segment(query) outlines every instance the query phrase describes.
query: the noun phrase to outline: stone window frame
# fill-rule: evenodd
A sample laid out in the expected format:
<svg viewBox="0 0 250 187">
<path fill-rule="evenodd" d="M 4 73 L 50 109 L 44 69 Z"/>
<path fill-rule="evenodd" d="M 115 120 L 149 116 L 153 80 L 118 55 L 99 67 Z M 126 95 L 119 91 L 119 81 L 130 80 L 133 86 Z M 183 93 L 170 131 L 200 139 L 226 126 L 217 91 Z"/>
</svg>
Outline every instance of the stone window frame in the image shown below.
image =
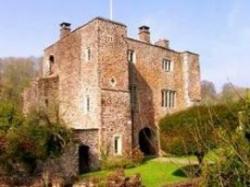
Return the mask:
<svg viewBox="0 0 250 187">
<path fill-rule="evenodd" d="M 164 70 L 166 72 L 172 72 L 174 69 L 174 64 L 172 60 L 168 58 L 164 58 L 162 61 L 162 70 Z"/>
<path fill-rule="evenodd" d="M 136 64 L 136 54 L 135 50 L 129 49 L 127 52 L 127 54 L 128 62 Z"/>
<path fill-rule="evenodd" d="M 120 134 L 115 134 L 113 137 L 113 149 L 114 155 L 118 156 L 122 155 L 122 148 L 123 150 L 122 141 L 122 135 Z M 117 145 L 119 146 L 116 148 L 116 142 L 117 138 L 119 140 Z"/>
<path fill-rule="evenodd" d="M 105 36 L 107 37 L 107 41 L 109 42 L 113 42 L 113 37 L 114 36 L 110 35 Z"/>
<path fill-rule="evenodd" d="M 86 114 L 90 113 L 91 109 L 90 95 L 89 97 L 89 95 L 85 95 L 84 102 L 84 108 L 85 114 Z"/>
<path fill-rule="evenodd" d="M 85 58 L 86 62 L 89 62 L 91 59 L 91 48 L 90 47 L 86 47 L 85 52 Z"/>
<path fill-rule="evenodd" d="M 177 92 L 173 90 L 169 89 L 162 89 L 161 92 L 161 105 L 162 107 L 172 109 L 176 107 L 176 104 Z"/>
<path fill-rule="evenodd" d="M 55 72 L 53 72 L 53 67 L 55 64 L 55 58 L 53 54 L 51 54 L 50 56 L 49 54 L 48 65 L 48 69 L 49 75 L 51 75 Z"/>
</svg>

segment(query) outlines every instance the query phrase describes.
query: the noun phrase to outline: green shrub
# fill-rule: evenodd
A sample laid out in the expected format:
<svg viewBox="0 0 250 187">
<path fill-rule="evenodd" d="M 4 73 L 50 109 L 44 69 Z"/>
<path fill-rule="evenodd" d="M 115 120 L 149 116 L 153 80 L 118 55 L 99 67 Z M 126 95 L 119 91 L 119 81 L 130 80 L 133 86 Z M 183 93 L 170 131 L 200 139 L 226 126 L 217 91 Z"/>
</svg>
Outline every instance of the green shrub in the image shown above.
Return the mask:
<svg viewBox="0 0 250 187">
<path fill-rule="evenodd" d="M 106 159 L 101 161 L 101 169 L 104 170 L 111 170 L 119 168 L 129 168 L 134 166 L 134 164 L 131 159 L 129 159 L 123 156 L 111 156 Z"/>
<path fill-rule="evenodd" d="M 229 132 L 235 129 L 238 125 L 238 112 L 241 107 L 240 103 L 235 104 L 227 105 L 203 106 L 197 106 L 187 109 L 187 110 L 170 115 L 166 115 L 159 123 L 161 132 L 161 145 L 163 150 L 168 153 L 178 155 L 188 155 L 193 154 L 197 156 L 201 162 L 206 152 L 214 148 L 219 144 L 217 136 L 220 129 L 227 129 Z"/>
<path fill-rule="evenodd" d="M 55 158 L 59 156 L 63 153 L 65 147 L 71 140 L 71 131 L 62 125 L 58 123 L 51 123 L 46 115 L 42 113 L 33 113 L 25 118 L 16 110 L 15 106 L 9 103 L 5 102 L 1 102 L 0 109 L 0 168 L 5 171 L 6 175 L 22 175 L 26 174 L 29 175 L 33 174 L 37 166 L 38 162 L 47 160 Z"/>
<path fill-rule="evenodd" d="M 250 126 L 249 120 L 250 114 L 250 103 L 246 103 L 246 104 L 242 113 L 245 116 L 242 119 L 240 128 L 239 128 L 231 134 L 228 134 L 228 132 L 224 131 L 221 132 L 219 137 L 222 141 L 220 152 L 217 153 L 218 157 L 213 164 L 206 164 L 202 169 L 202 178 L 203 186 L 207 186 L 218 187 L 222 186 L 225 187 L 229 187 L 233 186 L 242 187 L 250 186 L 250 140 L 248 135 L 249 131 L 248 130 Z"/>
<path fill-rule="evenodd" d="M 133 163 L 133 165 L 138 166 L 136 165 L 140 165 L 144 160 L 144 155 L 142 151 L 138 148 L 136 148 L 132 150 L 132 154 L 131 159 Z"/>
<path fill-rule="evenodd" d="M 6 100 L 0 100 L 0 131 L 5 132 L 9 129 L 13 127 L 17 127 L 21 124 L 22 124 L 24 119 L 21 113 L 17 109 L 14 103 L 11 102 Z"/>
<path fill-rule="evenodd" d="M 132 153 L 125 154 L 124 156 L 113 156 L 103 155 L 101 162 L 101 169 L 105 170 L 109 170 L 118 169 L 122 168 L 122 169 L 135 167 L 142 163 L 144 159 L 144 154 L 138 149 L 140 148 L 136 148 L 132 150 Z"/>
<path fill-rule="evenodd" d="M 244 136 L 240 136 L 236 133 L 233 138 L 228 136 L 223 135 L 224 143 L 221 150 L 218 154 L 218 159 L 214 163 L 210 164 L 206 164 L 202 169 L 202 181 L 204 186 L 208 186 L 219 187 L 221 186 L 226 187 L 236 186 L 243 187 L 250 185 L 250 145 L 248 140 L 246 140 Z"/>
<path fill-rule="evenodd" d="M 184 139 L 185 138 L 177 136 L 179 137 L 175 137 L 171 138 L 171 142 L 170 142 L 166 140 L 163 139 L 168 138 L 170 137 L 163 137 L 161 138 L 162 142 L 166 142 L 168 143 L 161 146 L 165 148 L 164 151 L 168 153 L 173 154 L 177 156 L 183 156 L 184 152 L 186 153 L 184 149 L 186 148 L 182 145 L 185 145 L 184 140 Z"/>
</svg>

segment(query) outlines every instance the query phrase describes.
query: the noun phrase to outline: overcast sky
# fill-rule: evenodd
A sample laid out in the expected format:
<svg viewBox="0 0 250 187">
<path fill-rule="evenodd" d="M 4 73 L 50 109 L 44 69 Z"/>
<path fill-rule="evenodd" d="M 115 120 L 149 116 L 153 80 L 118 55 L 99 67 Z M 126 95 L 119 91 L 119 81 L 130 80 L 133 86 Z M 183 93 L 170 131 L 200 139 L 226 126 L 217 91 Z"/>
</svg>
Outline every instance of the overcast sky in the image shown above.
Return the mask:
<svg viewBox="0 0 250 187">
<path fill-rule="evenodd" d="M 171 48 L 181 51 L 185 50 L 189 50 L 200 54 L 200 58 L 202 78 L 215 82 L 217 88 L 221 87 L 224 82 L 230 81 L 238 85 L 250 87 L 250 0 L 113 0 L 114 8 L 114 19 L 127 25 L 130 37 L 137 37 L 137 29 L 140 25 L 145 24 L 151 27 L 152 38 L 153 42 L 160 38 L 166 38 L 170 40 Z M 59 23 L 66 21 L 72 23 L 73 28 L 78 27 L 96 16 L 109 17 L 109 0 L 0 0 L 0 57 L 17 56 L 41 56 L 44 48 L 58 39 L 59 33 Z"/>
</svg>

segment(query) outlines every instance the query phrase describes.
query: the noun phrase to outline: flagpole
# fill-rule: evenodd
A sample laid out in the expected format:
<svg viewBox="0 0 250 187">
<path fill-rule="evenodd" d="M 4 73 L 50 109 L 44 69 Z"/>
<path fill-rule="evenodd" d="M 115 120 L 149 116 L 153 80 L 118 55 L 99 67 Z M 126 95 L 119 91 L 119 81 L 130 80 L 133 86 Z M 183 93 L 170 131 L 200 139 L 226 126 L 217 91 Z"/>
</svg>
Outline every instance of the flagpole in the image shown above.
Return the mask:
<svg viewBox="0 0 250 187">
<path fill-rule="evenodd" d="M 110 0 L 110 20 L 113 20 L 113 0 Z"/>
</svg>

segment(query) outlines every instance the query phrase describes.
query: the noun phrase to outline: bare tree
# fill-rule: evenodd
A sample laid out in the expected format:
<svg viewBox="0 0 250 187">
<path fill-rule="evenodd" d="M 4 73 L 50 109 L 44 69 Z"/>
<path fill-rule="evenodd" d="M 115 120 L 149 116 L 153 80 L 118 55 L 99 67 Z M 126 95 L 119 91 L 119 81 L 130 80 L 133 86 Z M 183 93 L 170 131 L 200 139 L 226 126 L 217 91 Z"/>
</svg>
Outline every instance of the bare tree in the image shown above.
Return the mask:
<svg viewBox="0 0 250 187">
<path fill-rule="evenodd" d="M 220 102 L 227 102 L 225 103 L 237 101 L 244 98 L 246 96 L 247 92 L 247 88 L 240 87 L 233 84 L 229 82 L 224 84 L 222 90 L 220 94 Z"/>
<path fill-rule="evenodd" d="M 217 101 L 217 95 L 214 83 L 210 81 L 204 80 L 201 83 L 201 91 L 202 103 L 205 104 L 215 104 Z"/>
<path fill-rule="evenodd" d="M 21 101 L 21 95 L 24 88 L 29 84 L 32 79 L 38 75 L 40 65 L 41 58 L 36 58 L 32 57 L 28 58 L 18 58 L 8 57 L 10 58 L 0 59 L 0 98 L 3 99 L 8 99 L 18 103 Z"/>
</svg>

